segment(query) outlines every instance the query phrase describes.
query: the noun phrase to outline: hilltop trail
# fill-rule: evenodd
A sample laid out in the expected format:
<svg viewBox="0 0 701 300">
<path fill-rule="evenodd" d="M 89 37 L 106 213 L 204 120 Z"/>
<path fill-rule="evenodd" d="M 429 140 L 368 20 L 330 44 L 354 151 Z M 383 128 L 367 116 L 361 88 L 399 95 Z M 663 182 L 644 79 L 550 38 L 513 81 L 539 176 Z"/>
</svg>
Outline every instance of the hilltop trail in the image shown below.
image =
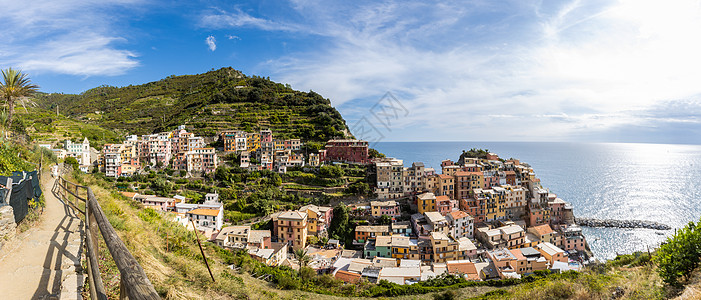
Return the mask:
<svg viewBox="0 0 701 300">
<path fill-rule="evenodd" d="M 41 182 L 46 204 L 41 220 L 32 228 L 17 236 L 0 250 L 0 294 L 3 299 L 81 299 L 79 291 L 82 287 L 84 280 L 80 264 L 82 251 L 81 243 L 83 234 L 83 224 L 75 212 L 56 197 L 53 193 L 54 180 L 47 171 L 43 173 Z"/>
</svg>

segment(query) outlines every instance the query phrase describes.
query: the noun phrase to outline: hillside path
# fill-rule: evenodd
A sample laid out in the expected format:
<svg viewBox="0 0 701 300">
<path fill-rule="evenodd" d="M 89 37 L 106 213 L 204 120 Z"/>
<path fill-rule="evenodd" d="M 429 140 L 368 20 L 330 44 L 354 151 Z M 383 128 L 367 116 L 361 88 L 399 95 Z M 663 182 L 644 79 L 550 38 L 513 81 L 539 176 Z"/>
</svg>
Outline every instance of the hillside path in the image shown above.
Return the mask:
<svg viewBox="0 0 701 300">
<path fill-rule="evenodd" d="M 30 229 L 19 235 L 0 249 L 0 298 L 5 299 L 82 299 L 80 294 L 84 281 L 81 265 L 83 226 L 82 222 L 74 211 L 55 196 L 53 192 L 54 181 L 49 172 L 43 172 L 41 181 L 43 194 L 46 201 L 46 206 L 39 222 Z"/>
</svg>

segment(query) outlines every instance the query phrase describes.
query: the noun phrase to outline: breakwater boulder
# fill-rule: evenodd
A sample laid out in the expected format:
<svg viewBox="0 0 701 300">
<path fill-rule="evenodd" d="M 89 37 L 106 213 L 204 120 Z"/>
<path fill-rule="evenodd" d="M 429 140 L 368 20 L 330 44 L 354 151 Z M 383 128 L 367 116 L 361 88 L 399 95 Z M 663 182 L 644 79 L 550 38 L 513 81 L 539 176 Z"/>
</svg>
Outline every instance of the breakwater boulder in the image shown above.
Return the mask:
<svg viewBox="0 0 701 300">
<path fill-rule="evenodd" d="M 575 223 L 581 226 L 594 227 L 604 227 L 627 228 L 643 228 L 659 230 L 669 230 L 672 228 L 668 225 L 657 222 L 652 221 L 634 220 L 623 220 L 605 219 L 583 218 L 575 218 Z"/>
</svg>

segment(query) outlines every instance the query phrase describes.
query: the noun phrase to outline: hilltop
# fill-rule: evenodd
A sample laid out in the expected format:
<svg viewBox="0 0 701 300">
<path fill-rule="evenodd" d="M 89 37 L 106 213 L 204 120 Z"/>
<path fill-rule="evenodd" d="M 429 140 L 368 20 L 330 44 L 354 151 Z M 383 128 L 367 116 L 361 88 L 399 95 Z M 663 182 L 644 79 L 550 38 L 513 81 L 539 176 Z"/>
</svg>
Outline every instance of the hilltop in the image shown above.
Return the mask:
<svg viewBox="0 0 701 300">
<path fill-rule="evenodd" d="M 299 138 L 310 141 L 325 141 L 334 137 L 351 136 L 346 123 L 338 111 L 330 105 L 331 101 L 312 91 L 304 92 L 294 90 L 288 85 L 277 83 L 265 78 L 248 75 L 229 67 L 195 75 L 170 76 L 159 81 L 123 87 L 101 86 L 79 94 L 43 93 L 37 95 L 36 103 L 42 108 L 53 111 L 58 107 L 60 113 L 83 122 L 119 132 L 133 134 L 148 134 L 171 129 L 180 124 L 190 125 L 194 133 L 201 136 L 213 136 L 220 130 L 236 128 L 251 131 L 268 127 L 284 138 Z"/>
</svg>

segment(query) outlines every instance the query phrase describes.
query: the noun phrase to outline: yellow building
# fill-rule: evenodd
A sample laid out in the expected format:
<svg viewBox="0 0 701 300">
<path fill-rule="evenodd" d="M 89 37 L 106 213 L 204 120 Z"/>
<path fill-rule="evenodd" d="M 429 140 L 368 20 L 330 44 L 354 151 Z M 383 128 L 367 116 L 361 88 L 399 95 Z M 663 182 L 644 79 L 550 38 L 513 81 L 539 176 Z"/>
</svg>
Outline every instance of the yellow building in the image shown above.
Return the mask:
<svg viewBox="0 0 701 300">
<path fill-rule="evenodd" d="M 309 235 L 318 235 L 319 233 L 327 230 L 327 226 L 330 220 L 326 220 L 330 214 L 328 210 L 332 210 L 332 207 L 328 207 L 312 205 L 307 205 L 302 207 L 297 211 L 302 212 L 307 214 L 307 226 Z"/>
<path fill-rule="evenodd" d="M 431 212 L 436 211 L 436 196 L 432 193 L 428 192 L 430 193 L 426 193 L 418 195 L 417 198 L 418 212 L 422 214 L 425 212 Z"/>
<path fill-rule="evenodd" d="M 254 152 L 261 147 L 261 138 L 260 134 L 256 133 L 250 133 L 248 134 L 247 135 L 247 141 L 246 139 L 247 147 L 247 151 L 250 152 Z"/>
<path fill-rule="evenodd" d="M 486 222 L 505 219 L 506 194 L 504 188 L 495 187 L 494 189 L 484 190 L 480 190 L 476 189 L 474 190 L 477 195 L 478 199 L 483 200 L 479 202 L 484 206 L 480 208 L 484 211 L 484 213 Z"/>
<path fill-rule="evenodd" d="M 448 261 L 451 261 L 463 259 L 465 258 L 460 256 L 460 243 L 456 240 L 443 233 L 439 232 L 431 232 L 431 242 L 433 250 L 433 263 L 444 263 Z"/>
<path fill-rule="evenodd" d="M 438 194 L 436 195 L 451 197 L 449 198 L 454 199 L 455 195 L 455 177 L 450 175 L 440 174 L 439 173 L 438 190 Z"/>
<path fill-rule="evenodd" d="M 392 238 L 391 247 L 392 258 L 405 259 L 411 259 L 416 260 L 420 259 L 419 255 L 418 242 L 417 240 L 412 240 L 406 236 L 402 236 L 394 235 L 390 237 Z"/>
<path fill-rule="evenodd" d="M 137 173 L 138 167 L 134 165 L 128 164 L 122 164 L 121 167 L 121 173 L 120 171 L 121 176 L 128 176 L 128 177 L 132 176 Z"/>
<path fill-rule="evenodd" d="M 426 188 L 426 191 L 430 193 L 437 194 L 439 191 L 439 176 L 438 174 L 434 174 L 424 177 L 423 178 L 423 186 L 427 187 Z"/>
</svg>

